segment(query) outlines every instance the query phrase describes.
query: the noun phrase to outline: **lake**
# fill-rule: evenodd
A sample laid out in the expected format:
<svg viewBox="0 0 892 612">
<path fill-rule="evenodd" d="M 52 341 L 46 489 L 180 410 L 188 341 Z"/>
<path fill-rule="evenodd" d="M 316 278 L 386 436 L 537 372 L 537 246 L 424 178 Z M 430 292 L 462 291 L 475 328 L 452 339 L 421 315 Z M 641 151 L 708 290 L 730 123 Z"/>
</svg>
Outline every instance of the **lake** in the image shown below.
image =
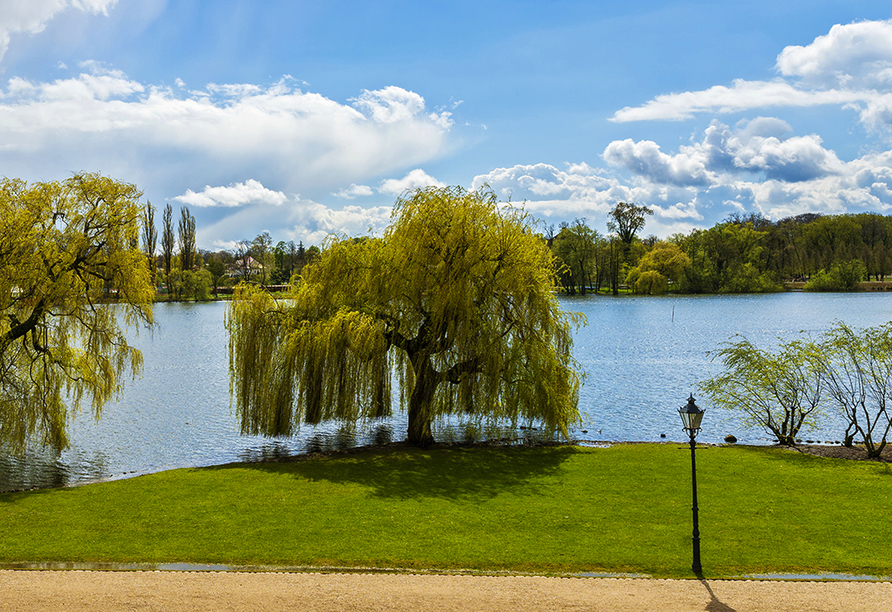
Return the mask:
<svg viewBox="0 0 892 612">
<path fill-rule="evenodd" d="M 201 304 L 158 303 L 155 308 L 156 328 L 133 338 L 133 344 L 143 352 L 145 368 L 141 378 L 128 382 L 120 400 L 107 404 L 98 422 L 86 410 L 71 423 L 71 448 L 60 453 L 35 449 L 22 458 L 0 456 L 0 490 L 67 485 L 125 477 L 169 469 L 254 460 L 404 437 L 407 421 L 400 415 L 382 423 L 367 424 L 352 432 L 333 425 L 304 429 L 289 440 L 240 435 L 229 401 L 227 337 L 224 327 L 225 302 Z M 560 298 L 565 310 L 583 313 L 588 322 L 576 331 L 574 353 L 587 375 L 579 401 L 584 424 L 570 433 L 574 439 L 593 441 L 639 441 L 686 440 L 676 411 L 696 389 L 696 384 L 717 370 L 708 353 L 738 333 L 762 347 L 804 332 L 817 336 L 839 319 L 855 327 L 873 326 L 892 320 L 892 296 L 879 293 L 819 294 L 793 292 L 766 295 Z M 773 441 L 760 430 L 745 428 L 737 415 L 713 407 L 698 398 L 698 405 L 707 410 L 698 441 L 719 443 L 730 433 L 742 443 L 769 444 Z M 804 433 L 802 437 L 822 441 L 840 440 L 843 426 L 840 420 L 829 419 L 819 431 Z M 464 425 L 448 423 L 437 432 L 443 439 L 464 439 Z M 500 436 L 503 432 L 489 431 L 483 435 Z M 535 432 L 524 431 L 519 434 L 535 436 Z"/>
</svg>

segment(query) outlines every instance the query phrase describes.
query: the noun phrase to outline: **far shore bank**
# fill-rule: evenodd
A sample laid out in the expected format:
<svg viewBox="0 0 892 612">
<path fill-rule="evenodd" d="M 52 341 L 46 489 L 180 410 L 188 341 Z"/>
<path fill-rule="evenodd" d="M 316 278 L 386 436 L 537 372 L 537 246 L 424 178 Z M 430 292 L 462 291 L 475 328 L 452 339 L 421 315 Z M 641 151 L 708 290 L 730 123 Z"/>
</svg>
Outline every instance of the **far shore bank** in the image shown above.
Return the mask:
<svg viewBox="0 0 892 612">
<path fill-rule="evenodd" d="M 155 302 L 160 303 L 166 302 L 197 303 L 203 303 L 219 301 L 231 301 L 234 290 L 234 286 L 218 286 L 216 295 L 207 300 L 181 299 L 175 299 L 165 292 L 156 292 Z M 892 281 L 861 281 L 852 292 L 879 292 L 892 291 Z M 805 291 L 806 281 L 783 281 L 783 291 Z M 267 285 L 265 289 L 274 294 L 283 294 L 290 290 L 290 285 Z M 611 291 L 603 289 L 599 292 L 592 289 L 585 294 L 589 295 L 610 297 L 614 295 Z M 647 294 L 634 294 L 628 287 L 622 286 L 617 296 L 647 296 Z M 670 291 L 660 295 L 696 295 L 687 293 L 674 293 Z M 557 295 L 571 297 L 581 297 L 577 295 L 572 295 L 560 291 Z M 840 293 L 852 293 L 850 292 L 836 292 Z"/>
</svg>

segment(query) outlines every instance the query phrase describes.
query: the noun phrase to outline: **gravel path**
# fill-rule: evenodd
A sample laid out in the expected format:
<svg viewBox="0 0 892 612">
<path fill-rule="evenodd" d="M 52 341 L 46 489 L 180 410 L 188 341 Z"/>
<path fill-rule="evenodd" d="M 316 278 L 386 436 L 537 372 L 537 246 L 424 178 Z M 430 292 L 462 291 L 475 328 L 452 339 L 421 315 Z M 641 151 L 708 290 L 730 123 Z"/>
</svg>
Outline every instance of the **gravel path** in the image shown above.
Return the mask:
<svg viewBox="0 0 892 612">
<path fill-rule="evenodd" d="M 892 601 L 892 583 L 847 582 L 715 581 L 600 578 L 573 578 L 274 573 L 142 571 L 24 571 L 0 570 L 0 611 L 115 611 L 119 610 L 162 611 L 255 611 L 297 610 L 309 612 L 348 611 L 474 612 L 551 611 L 704 611 L 713 612 L 752 611 L 873 611 L 887 609 Z"/>
</svg>

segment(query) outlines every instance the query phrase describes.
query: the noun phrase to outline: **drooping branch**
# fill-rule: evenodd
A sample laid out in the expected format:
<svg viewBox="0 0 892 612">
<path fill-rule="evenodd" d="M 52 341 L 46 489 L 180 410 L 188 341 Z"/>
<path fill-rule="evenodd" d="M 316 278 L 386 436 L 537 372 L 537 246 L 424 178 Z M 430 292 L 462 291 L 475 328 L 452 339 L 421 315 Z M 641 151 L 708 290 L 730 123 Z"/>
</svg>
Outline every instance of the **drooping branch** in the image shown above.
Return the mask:
<svg viewBox="0 0 892 612">
<path fill-rule="evenodd" d="M 91 398 L 95 414 L 121 387 L 121 376 L 128 370 L 135 375 L 141 365 L 141 355 L 127 343 L 119 324 L 119 314 L 125 325 L 150 324 L 153 293 L 144 259 L 131 243 L 138 232 L 139 193 L 135 187 L 93 174 L 79 175 L 60 183 L 40 183 L 30 186 L 22 181 L 4 179 L 0 185 L 0 276 L 0 414 L 0 441 L 21 452 L 31 437 L 60 448 L 67 444 L 67 422 L 85 396 Z M 98 305 L 109 290 L 113 291 L 123 310 Z"/>
</svg>

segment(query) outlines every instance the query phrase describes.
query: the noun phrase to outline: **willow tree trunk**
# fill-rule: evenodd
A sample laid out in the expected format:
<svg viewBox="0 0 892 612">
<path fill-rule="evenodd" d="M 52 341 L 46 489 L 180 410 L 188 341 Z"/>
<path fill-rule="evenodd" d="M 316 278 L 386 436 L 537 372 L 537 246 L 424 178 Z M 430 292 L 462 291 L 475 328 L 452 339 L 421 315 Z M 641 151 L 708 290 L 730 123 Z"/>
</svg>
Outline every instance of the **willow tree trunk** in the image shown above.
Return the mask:
<svg viewBox="0 0 892 612">
<path fill-rule="evenodd" d="M 412 362 L 415 372 L 415 384 L 409 400 L 409 404 L 407 441 L 411 444 L 423 447 L 431 445 L 434 441 L 431 429 L 431 415 L 430 410 L 436 388 L 439 381 L 436 371 L 431 367 L 429 356 L 424 356 Z"/>
</svg>

